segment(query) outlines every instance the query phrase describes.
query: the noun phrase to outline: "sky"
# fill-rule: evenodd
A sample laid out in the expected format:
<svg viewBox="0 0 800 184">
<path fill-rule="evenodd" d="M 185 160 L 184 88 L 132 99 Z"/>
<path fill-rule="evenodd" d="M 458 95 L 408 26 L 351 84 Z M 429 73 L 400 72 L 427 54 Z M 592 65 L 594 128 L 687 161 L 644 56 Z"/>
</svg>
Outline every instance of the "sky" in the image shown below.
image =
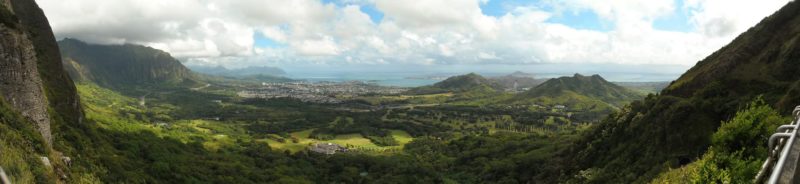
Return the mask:
<svg viewBox="0 0 800 184">
<path fill-rule="evenodd" d="M 292 70 L 336 68 L 391 69 L 413 70 L 418 69 L 456 68 L 491 69 L 534 68 L 539 65 L 556 66 L 607 66 L 599 70 L 615 70 L 613 66 L 640 67 L 644 71 L 657 71 L 662 67 L 687 69 L 786 4 L 789 0 L 419 0 L 415 1 L 393 0 L 71 0 L 36 0 L 47 16 L 57 38 L 74 38 L 97 44 L 140 44 L 167 51 L 187 65 L 239 67 L 254 66 L 278 66 Z"/>
</svg>

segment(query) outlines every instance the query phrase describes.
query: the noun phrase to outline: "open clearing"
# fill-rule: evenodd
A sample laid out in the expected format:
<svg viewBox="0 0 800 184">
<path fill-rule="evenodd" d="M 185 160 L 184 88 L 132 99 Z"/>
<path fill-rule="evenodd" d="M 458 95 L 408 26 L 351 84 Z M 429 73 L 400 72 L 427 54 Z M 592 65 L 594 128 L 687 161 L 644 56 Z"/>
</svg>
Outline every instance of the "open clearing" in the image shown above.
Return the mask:
<svg viewBox="0 0 800 184">
<path fill-rule="evenodd" d="M 312 129 L 290 133 L 291 136 L 297 138 L 297 142 L 292 142 L 292 139 L 287 139 L 283 143 L 273 139 L 259 139 L 268 143 L 271 148 L 281 150 L 288 150 L 293 153 L 304 150 L 309 146 L 316 143 L 330 142 L 345 146 L 350 146 L 362 148 L 383 149 L 394 149 L 401 148 L 406 144 L 412 141 L 413 139 L 407 132 L 400 130 L 392 130 L 391 133 L 393 137 L 397 140 L 400 145 L 398 146 L 389 146 L 383 147 L 376 145 L 359 134 L 344 134 L 335 136 L 335 139 L 329 140 L 321 140 L 309 138 L 309 136 L 314 129 Z"/>
</svg>

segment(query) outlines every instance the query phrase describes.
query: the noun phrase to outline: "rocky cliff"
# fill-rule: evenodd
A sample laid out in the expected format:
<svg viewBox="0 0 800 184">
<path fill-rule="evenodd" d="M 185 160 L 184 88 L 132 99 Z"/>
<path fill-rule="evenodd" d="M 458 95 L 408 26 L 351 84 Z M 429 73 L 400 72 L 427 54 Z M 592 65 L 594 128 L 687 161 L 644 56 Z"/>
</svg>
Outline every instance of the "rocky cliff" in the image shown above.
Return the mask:
<svg viewBox="0 0 800 184">
<path fill-rule="evenodd" d="M 145 46 L 129 44 L 121 45 L 97 45 L 85 43 L 81 41 L 73 39 L 65 39 L 58 42 L 66 68 L 75 81 L 86 81 L 93 82 L 105 87 L 115 88 L 136 85 L 169 84 L 187 84 L 191 85 L 195 83 L 194 74 L 176 59 L 166 52 Z"/>
<path fill-rule="evenodd" d="M 52 145 L 51 124 L 62 123 L 80 123 L 82 117 L 77 95 L 74 85 L 64 71 L 61 62 L 56 42 L 48 22 L 42 11 L 33 0 L 0 0 L 0 51 L 0 95 L 16 110 L 35 124 L 48 146 Z"/>
</svg>

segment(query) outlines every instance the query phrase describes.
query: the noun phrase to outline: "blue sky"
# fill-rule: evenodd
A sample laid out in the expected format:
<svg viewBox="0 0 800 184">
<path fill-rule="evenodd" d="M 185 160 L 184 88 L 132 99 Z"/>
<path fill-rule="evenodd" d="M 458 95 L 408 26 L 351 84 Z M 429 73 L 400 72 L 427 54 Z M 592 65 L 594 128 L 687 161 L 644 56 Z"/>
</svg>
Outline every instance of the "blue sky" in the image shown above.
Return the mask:
<svg viewBox="0 0 800 184">
<path fill-rule="evenodd" d="M 585 10 L 561 12 L 550 18 L 547 22 L 563 24 L 575 28 L 602 31 L 610 31 L 613 27 L 613 22 L 601 19 L 598 15 L 587 9 L 583 9 Z M 538 0 L 492 0 L 485 3 L 481 3 L 480 6 L 483 14 L 495 17 L 501 17 L 512 12 L 515 8 L 531 6 L 543 9 L 549 11 L 555 11 L 552 6 L 548 6 Z M 675 12 L 677 13 L 666 18 L 657 20 L 654 26 L 665 30 L 686 31 L 690 29 L 687 19 L 687 14 L 684 12 Z M 384 14 L 374 4 L 368 3 L 360 3 L 344 2 L 337 0 L 322 0 L 321 2 L 327 4 L 333 4 L 339 7 L 351 5 L 359 5 L 361 11 L 369 15 L 372 21 L 377 24 L 383 20 Z M 256 43 L 256 47 L 280 47 L 281 45 L 270 39 L 259 35 L 255 35 Z"/>
<path fill-rule="evenodd" d="M 254 43 L 255 47 L 266 48 L 271 48 L 284 47 L 285 45 L 281 43 L 275 41 L 271 39 L 267 38 L 260 32 L 255 32 L 253 35 Z"/>
<path fill-rule="evenodd" d="M 496 17 L 500 17 L 512 12 L 516 7 L 532 7 L 551 12 L 556 12 L 547 22 L 567 25 L 574 28 L 602 31 L 609 31 L 613 26 L 613 22 L 601 19 L 598 15 L 588 9 L 569 11 L 557 12 L 554 6 L 538 1 L 509 0 L 505 1 L 496 0 L 494 1 L 490 1 L 481 5 L 482 12 L 487 15 Z"/>
<path fill-rule="evenodd" d="M 480 3 L 481 12 L 486 15 L 498 18 L 510 13 L 514 13 L 514 9 L 522 7 L 531 7 L 554 13 L 546 22 L 550 23 L 561 24 L 577 29 L 598 31 L 605 32 L 612 31 L 615 25 L 614 21 L 602 18 L 590 9 L 561 10 L 552 3 L 544 2 L 540 0 L 491 0 L 484 3 Z M 669 31 L 684 32 L 691 32 L 693 28 L 689 18 L 691 8 L 675 8 L 674 11 L 665 16 L 659 17 L 653 20 L 652 25 L 654 29 Z M 375 24 L 379 24 L 384 18 L 384 13 L 376 7 L 374 3 L 364 2 L 355 2 L 336 0 L 320 0 L 324 4 L 332 4 L 340 8 L 349 5 L 357 5 L 363 13 L 367 14 Z M 276 48 L 285 47 L 286 45 L 275 41 L 264 36 L 257 31 L 253 36 L 255 43 L 255 47 L 268 48 Z M 675 7 L 684 7 L 684 1 L 680 0 L 674 0 Z"/>
<path fill-rule="evenodd" d="M 576 10 L 559 12 L 549 19 L 547 22 L 563 24 L 575 28 L 602 31 L 611 31 L 614 25 L 613 21 L 603 19 L 589 9 L 583 9 L 581 10 Z M 546 11 L 557 12 L 554 6 L 540 0 L 491 0 L 485 3 L 481 3 L 480 6 L 482 13 L 489 16 L 500 17 L 512 12 L 515 8 L 522 7 L 535 7 Z M 692 29 L 689 17 L 690 8 L 676 8 L 675 11 L 667 16 L 656 19 L 653 23 L 654 28 L 663 30 L 688 32 Z M 361 11 L 369 15 L 373 22 L 379 23 L 385 15 L 372 4 L 368 3 L 348 3 L 336 0 L 322 0 L 323 3 L 330 3 L 339 6 L 344 6 L 356 4 L 361 6 Z M 675 7 L 684 7 L 684 1 L 680 0 L 674 0 Z"/>
</svg>

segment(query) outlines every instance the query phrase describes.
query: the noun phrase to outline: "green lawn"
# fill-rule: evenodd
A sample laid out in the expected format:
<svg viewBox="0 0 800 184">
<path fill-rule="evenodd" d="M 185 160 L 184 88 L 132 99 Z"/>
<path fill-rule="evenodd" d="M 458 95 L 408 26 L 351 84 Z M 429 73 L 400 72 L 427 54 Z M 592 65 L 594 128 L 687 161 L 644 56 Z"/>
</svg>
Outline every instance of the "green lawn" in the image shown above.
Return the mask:
<svg viewBox="0 0 800 184">
<path fill-rule="evenodd" d="M 310 133 L 315 129 L 313 129 L 289 133 L 292 137 L 296 137 L 298 140 L 296 143 L 291 141 L 291 139 L 286 139 L 286 141 L 282 143 L 272 139 L 262 139 L 260 140 L 268 143 L 273 149 L 284 150 L 288 150 L 293 153 L 304 150 L 310 145 L 317 143 L 329 142 L 338 144 L 344 146 L 352 146 L 364 148 L 379 148 L 383 149 L 394 148 L 401 148 L 406 144 L 412 141 L 413 139 L 407 132 L 400 130 L 391 130 L 392 136 L 397 140 L 400 145 L 398 146 L 393 146 L 383 147 L 376 145 L 366 138 L 359 134 L 349 134 L 337 135 L 333 140 L 320 140 L 309 138 Z"/>
<path fill-rule="evenodd" d="M 391 130 L 391 133 L 395 140 L 397 140 L 400 145 L 404 145 L 412 141 L 413 139 L 413 137 L 406 132 L 401 130 Z"/>
<path fill-rule="evenodd" d="M 410 104 L 435 104 L 442 103 L 454 95 L 453 93 L 441 93 L 437 94 L 413 95 L 399 95 L 393 96 L 395 95 L 364 97 L 358 97 L 355 99 L 361 99 L 366 101 L 371 104 L 375 105 L 383 103 L 391 103 L 400 102 Z"/>
</svg>

